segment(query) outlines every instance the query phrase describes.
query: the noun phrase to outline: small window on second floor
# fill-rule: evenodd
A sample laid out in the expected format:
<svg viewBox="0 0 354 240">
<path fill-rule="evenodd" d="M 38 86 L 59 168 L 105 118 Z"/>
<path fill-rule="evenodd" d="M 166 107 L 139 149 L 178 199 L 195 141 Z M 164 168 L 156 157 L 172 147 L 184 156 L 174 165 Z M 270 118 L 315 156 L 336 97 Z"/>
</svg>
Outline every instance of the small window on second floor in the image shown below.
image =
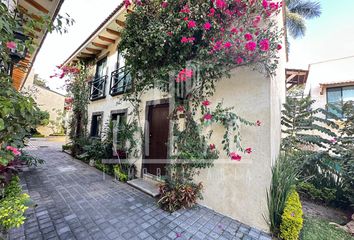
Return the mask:
<svg viewBox="0 0 354 240">
<path fill-rule="evenodd" d="M 91 126 L 91 137 L 95 137 L 100 138 L 101 136 L 102 128 L 103 114 L 101 113 L 97 113 L 92 115 Z"/>
<path fill-rule="evenodd" d="M 327 110 L 331 113 L 335 114 L 336 116 L 340 118 L 344 118 L 343 107 L 345 103 L 350 101 L 354 101 L 354 86 L 347 86 L 345 87 L 344 87 L 327 88 Z"/>
</svg>

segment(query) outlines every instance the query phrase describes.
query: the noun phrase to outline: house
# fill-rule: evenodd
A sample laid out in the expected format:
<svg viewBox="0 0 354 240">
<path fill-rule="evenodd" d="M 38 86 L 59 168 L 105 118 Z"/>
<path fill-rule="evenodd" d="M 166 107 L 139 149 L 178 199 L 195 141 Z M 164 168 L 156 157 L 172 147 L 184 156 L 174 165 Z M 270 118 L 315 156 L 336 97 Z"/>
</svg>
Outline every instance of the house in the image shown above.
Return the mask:
<svg viewBox="0 0 354 240">
<path fill-rule="evenodd" d="M 8 8 L 10 12 L 16 8 L 21 14 L 23 19 L 26 21 L 26 19 L 33 19 L 38 20 L 45 15 L 50 17 L 53 21 L 57 15 L 64 0 L 1 0 Z M 13 86 L 16 90 L 20 90 L 24 84 L 32 67 L 33 62 L 34 62 L 44 40 L 47 34 L 47 29 L 36 29 L 36 33 L 34 37 L 34 50 L 31 54 L 27 52 L 26 56 L 13 66 L 12 72 Z M 23 37 L 28 37 L 19 32 L 18 34 L 20 39 Z"/>
<path fill-rule="evenodd" d="M 199 203 L 221 213 L 261 229 L 268 231 L 268 226 L 264 218 L 267 214 L 267 199 L 266 192 L 270 185 L 271 175 L 271 167 L 278 155 L 280 146 L 281 134 L 280 120 L 282 104 L 285 100 L 284 62 L 287 57 L 283 49 L 280 53 L 279 65 L 276 76 L 270 77 L 246 67 L 242 67 L 232 71 L 231 77 L 223 79 L 217 83 L 215 95 L 209 99 L 215 105 L 222 100 L 227 107 L 234 107 L 238 114 L 252 121 L 261 121 L 261 127 L 241 129 L 244 144 L 253 148 L 254 152 L 250 155 L 245 155 L 240 163 L 232 162 L 229 157 L 224 155 L 216 161 L 213 168 L 201 171 L 197 180 L 202 181 L 205 189 L 203 193 L 204 199 Z M 122 95 L 133 87 L 134 81 L 126 71 L 124 58 L 117 48 L 120 41 L 121 31 L 125 26 L 125 17 L 130 10 L 125 9 L 122 4 L 117 7 L 77 49 L 65 62 L 64 65 L 72 64 L 81 60 L 94 60 L 96 65 L 90 87 L 90 102 L 88 106 L 88 112 L 89 120 L 88 127 L 91 137 L 103 137 L 103 126 L 110 121 L 125 121 L 129 118 L 133 108 L 130 103 L 122 100 Z M 155 88 L 142 96 L 142 106 L 139 110 L 140 115 L 139 124 L 143 127 L 145 138 L 151 143 L 143 145 L 142 156 L 135 161 L 138 177 L 144 179 L 156 175 L 163 174 L 164 166 L 151 163 L 151 159 L 166 159 L 168 154 L 168 147 L 170 128 L 168 117 L 169 113 L 169 95 Z M 222 139 L 222 134 L 216 130 L 215 143 L 220 143 Z M 280 15 L 278 23 L 283 27 L 283 20 Z"/>
<path fill-rule="evenodd" d="M 354 101 L 354 70 L 353 66 L 354 62 L 354 55 L 337 59 L 328 60 L 310 64 L 308 69 L 309 73 L 305 89 L 305 94 L 310 94 L 312 99 L 316 100 L 313 106 L 315 108 L 326 108 L 328 103 L 329 105 L 328 110 L 338 115 L 338 117 L 343 117 L 343 113 L 337 109 L 331 108 L 330 105 L 334 105 L 340 109 L 346 101 Z"/>
<path fill-rule="evenodd" d="M 22 91 L 29 91 L 37 104 L 38 108 L 43 111 L 47 111 L 49 114 L 49 124 L 44 126 L 40 126 L 36 129 L 41 135 L 48 136 L 52 134 L 63 134 L 64 129 L 63 128 L 64 117 L 65 111 L 64 112 L 65 102 L 65 97 L 64 95 L 54 91 L 49 88 L 45 86 L 42 86 L 35 81 L 36 78 L 34 73 L 34 69 L 32 69 L 29 74 L 23 86 L 22 87 Z"/>
</svg>

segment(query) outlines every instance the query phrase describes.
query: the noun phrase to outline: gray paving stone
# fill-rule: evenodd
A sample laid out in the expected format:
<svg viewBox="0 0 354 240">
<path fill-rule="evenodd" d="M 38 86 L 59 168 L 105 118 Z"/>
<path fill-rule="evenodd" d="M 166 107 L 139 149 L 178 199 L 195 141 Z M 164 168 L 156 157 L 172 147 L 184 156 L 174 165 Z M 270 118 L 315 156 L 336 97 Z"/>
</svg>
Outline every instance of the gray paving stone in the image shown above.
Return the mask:
<svg viewBox="0 0 354 240">
<path fill-rule="evenodd" d="M 201 239 L 205 240 L 212 239 L 246 239 L 271 240 L 270 236 L 265 233 L 208 209 L 200 206 L 188 210 L 182 209 L 170 214 L 158 208 L 153 198 L 125 184 L 114 181 L 109 175 L 103 180 L 101 172 L 79 161 L 60 151 L 61 145 L 55 142 L 37 141 L 30 144 L 50 147 L 46 148 L 35 148 L 29 151 L 31 155 L 44 159 L 46 163 L 39 167 L 20 174 L 21 182 L 32 198 L 38 206 L 27 210 L 26 214 L 27 220 L 22 228 L 10 231 L 10 240 L 29 239 L 54 239 L 67 240 L 74 239 L 79 240 L 84 239 L 103 240 L 107 239 L 114 240 L 126 239 L 133 240 L 175 239 L 179 240 L 190 239 L 196 240 Z"/>
</svg>

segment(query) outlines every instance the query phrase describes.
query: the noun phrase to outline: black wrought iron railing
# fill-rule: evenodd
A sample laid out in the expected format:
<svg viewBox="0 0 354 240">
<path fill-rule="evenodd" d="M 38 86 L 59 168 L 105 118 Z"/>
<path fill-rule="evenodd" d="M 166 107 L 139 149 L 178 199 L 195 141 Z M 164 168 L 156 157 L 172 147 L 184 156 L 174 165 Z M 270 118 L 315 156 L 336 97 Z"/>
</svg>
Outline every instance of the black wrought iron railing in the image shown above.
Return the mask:
<svg viewBox="0 0 354 240">
<path fill-rule="evenodd" d="M 106 83 L 108 76 L 106 75 L 98 78 L 96 78 L 90 82 L 90 100 L 92 101 L 100 99 L 105 98 L 106 95 L 105 94 Z"/>
<path fill-rule="evenodd" d="M 116 70 L 111 73 L 110 86 L 110 95 L 113 96 L 125 93 L 131 89 L 132 87 L 132 81 L 130 72 L 126 67 L 122 67 Z"/>
</svg>

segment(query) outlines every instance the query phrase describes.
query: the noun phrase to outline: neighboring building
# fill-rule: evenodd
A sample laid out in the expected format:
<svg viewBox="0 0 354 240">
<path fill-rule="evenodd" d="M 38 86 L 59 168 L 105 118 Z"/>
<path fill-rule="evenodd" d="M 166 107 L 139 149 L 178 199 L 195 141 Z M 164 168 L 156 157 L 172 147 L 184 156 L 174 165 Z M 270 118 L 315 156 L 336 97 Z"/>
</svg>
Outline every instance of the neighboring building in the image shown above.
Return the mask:
<svg viewBox="0 0 354 240">
<path fill-rule="evenodd" d="M 28 76 L 26 81 L 22 88 L 23 91 L 29 91 L 35 100 L 40 110 L 49 112 L 50 119 L 49 124 L 45 126 L 39 126 L 37 129 L 38 132 L 44 136 L 48 136 L 52 134 L 63 134 L 64 128 L 63 130 L 64 118 L 64 110 L 65 96 L 52 90 L 45 86 L 41 86 L 35 83 L 35 78 L 34 69 L 32 69 Z"/>
<path fill-rule="evenodd" d="M 314 108 L 326 108 L 328 104 L 333 104 L 340 109 L 346 101 L 354 101 L 354 56 L 351 56 L 342 58 L 324 61 L 310 64 L 309 67 L 309 73 L 305 90 L 305 94 L 310 94 L 313 99 L 317 101 L 314 104 Z M 336 114 L 340 117 L 343 117 L 342 112 L 329 108 L 328 110 Z"/>
<path fill-rule="evenodd" d="M 64 0 L 1 0 L 1 2 L 5 3 L 10 11 L 14 10 L 17 5 L 17 8 L 23 15 L 25 19 L 27 18 L 40 19 L 40 15 L 45 15 L 49 16 L 52 20 L 56 17 Z M 14 68 L 12 72 L 13 85 L 16 90 L 20 90 L 24 84 L 26 80 L 38 53 L 46 36 L 48 31 L 43 29 L 37 29 L 34 39 L 35 45 L 33 46 L 34 50 L 31 54 L 27 53 L 26 57 L 17 64 Z"/>
<path fill-rule="evenodd" d="M 217 83 L 215 95 L 210 100 L 214 105 L 222 100 L 225 106 L 234 107 L 239 115 L 252 121 L 261 120 L 262 126 L 258 128 L 246 128 L 241 130 L 243 137 L 243 143 L 247 146 L 252 146 L 254 153 L 250 155 L 245 155 L 240 163 L 219 160 L 215 162 L 215 167 L 209 170 L 202 170 L 197 181 L 202 181 L 205 189 L 203 193 L 204 199 L 200 203 L 221 213 L 232 217 L 248 224 L 265 230 L 269 230 L 264 218 L 267 214 L 267 203 L 266 190 L 270 187 L 271 173 L 271 167 L 278 155 L 281 137 L 281 128 L 280 121 L 282 104 L 285 99 L 284 65 L 286 57 L 285 50 L 280 52 L 279 68 L 275 77 L 270 79 L 263 74 L 245 67 L 232 71 L 231 78 L 226 78 Z M 101 137 L 104 124 L 111 120 L 119 121 L 127 119 L 132 111 L 132 107 L 129 102 L 121 101 L 122 94 L 131 88 L 133 81 L 125 71 L 125 62 L 121 54 L 117 49 L 120 39 L 121 31 L 125 26 L 125 17 L 127 10 L 120 4 L 107 18 L 80 46 L 65 62 L 65 65 L 77 62 L 79 60 L 92 59 L 96 60 L 95 76 L 91 83 L 91 97 L 88 109 L 90 136 L 95 137 Z M 170 130 L 168 117 L 169 109 L 169 95 L 158 90 L 152 90 L 142 97 L 142 102 L 139 121 L 144 130 L 145 138 L 153 142 L 159 142 L 163 144 L 150 144 L 145 147 L 144 157 L 139 158 L 135 163 L 138 172 L 137 176 L 142 178 L 152 175 L 157 175 L 159 166 L 149 163 L 150 158 L 167 158 L 168 147 L 163 143 L 167 143 Z M 215 143 L 221 143 L 222 137 L 221 132 L 215 131 L 216 135 L 214 139 Z M 210 177 L 209 171 L 220 174 Z M 280 15 L 279 23 L 283 28 L 283 21 Z M 229 156 L 221 155 L 225 159 L 229 159 Z"/>
</svg>

